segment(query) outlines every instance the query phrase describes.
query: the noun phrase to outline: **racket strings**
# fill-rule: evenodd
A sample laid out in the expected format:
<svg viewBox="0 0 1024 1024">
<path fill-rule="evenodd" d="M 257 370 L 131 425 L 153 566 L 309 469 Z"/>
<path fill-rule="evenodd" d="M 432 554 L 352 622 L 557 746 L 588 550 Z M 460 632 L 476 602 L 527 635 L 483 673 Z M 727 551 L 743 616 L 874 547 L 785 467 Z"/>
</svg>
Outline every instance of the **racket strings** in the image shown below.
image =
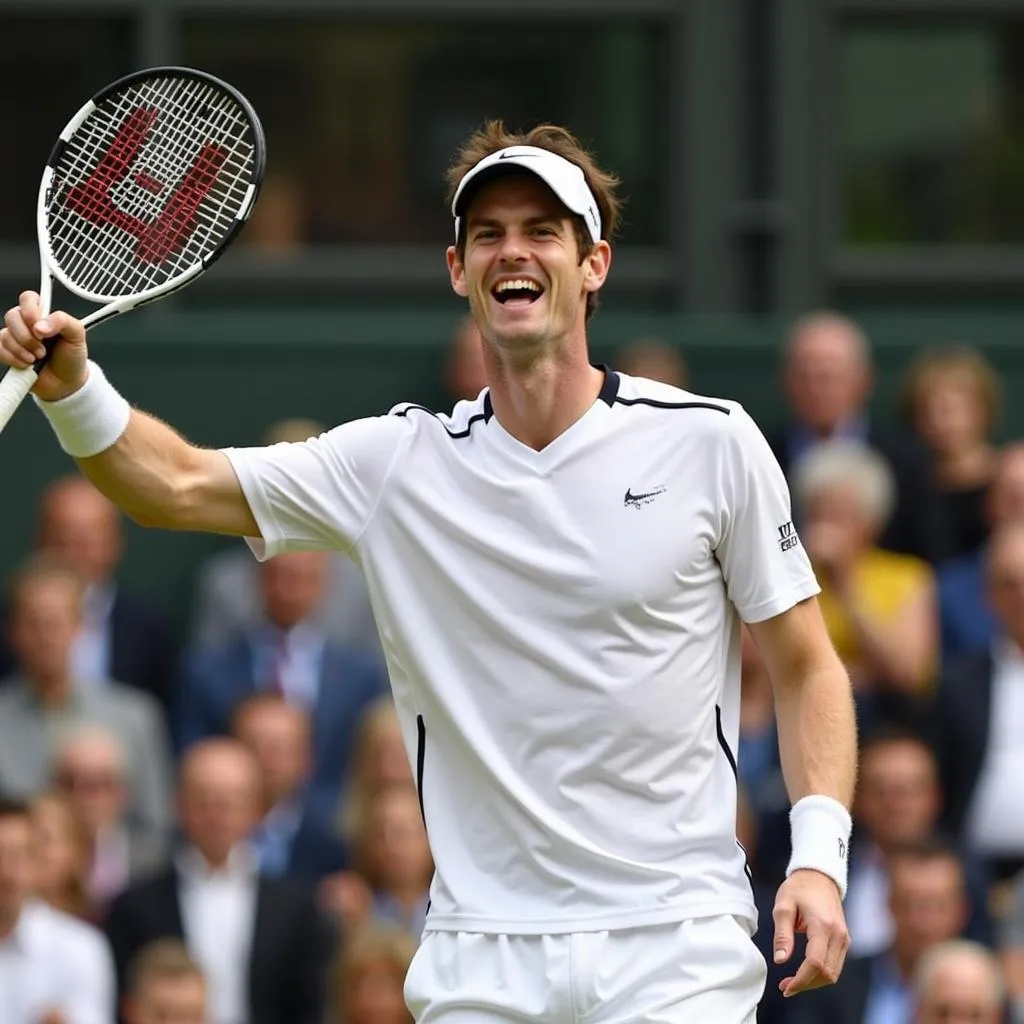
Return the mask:
<svg viewBox="0 0 1024 1024">
<path fill-rule="evenodd" d="M 255 147 L 252 125 L 243 107 L 229 94 L 202 80 L 164 76 L 143 81 L 105 100 L 80 125 L 65 146 L 56 165 L 46 211 L 53 258 L 73 286 L 102 299 L 137 294 L 175 279 L 217 249 L 246 203 L 253 178 Z"/>
</svg>

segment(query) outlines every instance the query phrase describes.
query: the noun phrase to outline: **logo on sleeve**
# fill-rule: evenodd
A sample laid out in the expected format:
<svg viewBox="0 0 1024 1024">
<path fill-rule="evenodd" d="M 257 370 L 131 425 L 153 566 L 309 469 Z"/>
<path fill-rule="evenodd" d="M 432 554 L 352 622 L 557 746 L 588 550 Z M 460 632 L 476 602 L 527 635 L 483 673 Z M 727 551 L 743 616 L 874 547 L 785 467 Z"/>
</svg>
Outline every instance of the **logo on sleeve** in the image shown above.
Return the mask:
<svg viewBox="0 0 1024 1024">
<path fill-rule="evenodd" d="M 845 842 L 842 838 L 838 838 L 838 851 L 840 860 L 845 860 L 847 852 L 847 846 Z"/>
<path fill-rule="evenodd" d="M 778 528 L 778 534 L 780 550 L 784 552 L 797 547 L 801 544 L 795 529 L 793 522 L 789 521 Z"/>
</svg>

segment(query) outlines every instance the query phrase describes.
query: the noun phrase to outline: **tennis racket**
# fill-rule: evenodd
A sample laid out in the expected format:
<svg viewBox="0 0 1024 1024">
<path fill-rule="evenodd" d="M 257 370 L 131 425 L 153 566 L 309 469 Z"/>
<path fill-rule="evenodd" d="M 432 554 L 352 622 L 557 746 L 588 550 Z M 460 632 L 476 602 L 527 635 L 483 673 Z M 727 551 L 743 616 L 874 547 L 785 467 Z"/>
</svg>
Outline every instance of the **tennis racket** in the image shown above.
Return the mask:
<svg viewBox="0 0 1024 1024">
<path fill-rule="evenodd" d="M 266 152 L 263 128 L 250 103 L 233 87 L 206 73 L 186 68 L 162 67 L 138 72 L 112 83 L 89 100 L 68 123 L 50 154 L 38 193 L 37 224 L 41 274 L 40 294 L 43 314 L 50 313 L 55 278 L 69 291 L 100 306 L 81 321 L 87 328 L 175 292 L 202 274 L 229 246 L 250 214 L 262 182 Z M 0 432 L 7 424 L 44 369 L 57 338 L 47 341 L 47 353 L 30 368 L 9 370 L 0 382 Z"/>
</svg>

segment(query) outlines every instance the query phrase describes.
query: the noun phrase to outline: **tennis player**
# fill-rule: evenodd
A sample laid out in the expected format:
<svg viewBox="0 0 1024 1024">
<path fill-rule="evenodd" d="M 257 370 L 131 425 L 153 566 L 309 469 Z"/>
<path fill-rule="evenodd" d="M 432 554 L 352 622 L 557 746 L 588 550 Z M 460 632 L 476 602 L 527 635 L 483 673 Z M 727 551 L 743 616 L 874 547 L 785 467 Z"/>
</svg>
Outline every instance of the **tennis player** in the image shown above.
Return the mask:
<svg viewBox="0 0 1024 1024">
<path fill-rule="evenodd" d="M 469 138 L 451 171 L 454 243 L 446 250 L 452 288 L 467 301 L 483 338 L 488 388 L 443 416 L 406 403 L 379 417 L 348 422 L 307 443 L 217 451 L 193 447 L 164 423 L 130 406 L 87 356 L 85 332 L 66 312 L 41 318 L 37 295 L 27 291 L 7 314 L 0 353 L 7 366 L 29 365 L 47 337 L 62 336 L 34 391 L 62 446 L 102 491 L 141 525 L 245 536 L 260 560 L 291 550 L 325 548 L 351 554 L 367 579 L 436 865 L 426 932 L 405 984 L 407 1001 L 419 1022 L 753 1022 L 767 970 L 751 939 L 757 920 L 743 851 L 735 837 L 741 620 L 749 623 L 775 686 L 783 767 L 791 799 L 792 857 L 774 909 L 775 960 L 791 958 L 797 929 L 807 933 L 806 957 L 780 985 L 787 996 L 837 980 L 849 942 L 843 912 L 855 761 L 855 731 L 850 683 L 828 640 L 815 598 L 819 588 L 792 524 L 788 489 L 761 433 L 741 406 L 590 365 L 585 325 L 609 272 L 618 208 L 613 177 L 601 171 L 568 131 L 548 126 L 515 136 L 493 122 Z"/>
</svg>

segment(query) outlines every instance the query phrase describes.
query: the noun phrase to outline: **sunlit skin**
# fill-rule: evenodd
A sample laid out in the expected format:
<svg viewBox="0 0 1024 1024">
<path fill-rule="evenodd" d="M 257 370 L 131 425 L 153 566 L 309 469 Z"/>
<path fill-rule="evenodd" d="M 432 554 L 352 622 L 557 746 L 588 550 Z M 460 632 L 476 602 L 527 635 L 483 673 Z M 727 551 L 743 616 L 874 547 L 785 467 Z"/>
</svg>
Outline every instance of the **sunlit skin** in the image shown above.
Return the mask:
<svg viewBox="0 0 1024 1024">
<path fill-rule="evenodd" d="M 484 363 L 496 415 L 503 427 L 525 444 L 541 449 L 575 422 L 597 398 L 604 376 L 589 364 L 585 323 L 586 296 L 603 286 L 611 264 L 611 246 L 601 240 L 581 262 L 571 214 L 542 182 L 529 175 L 508 175 L 483 185 L 471 202 L 465 218 L 466 247 L 463 259 L 453 245 L 446 250 L 453 291 L 467 299 L 484 341 Z M 492 292 L 501 281 L 527 278 L 541 287 L 543 293 L 531 303 L 501 303 Z"/>
</svg>

